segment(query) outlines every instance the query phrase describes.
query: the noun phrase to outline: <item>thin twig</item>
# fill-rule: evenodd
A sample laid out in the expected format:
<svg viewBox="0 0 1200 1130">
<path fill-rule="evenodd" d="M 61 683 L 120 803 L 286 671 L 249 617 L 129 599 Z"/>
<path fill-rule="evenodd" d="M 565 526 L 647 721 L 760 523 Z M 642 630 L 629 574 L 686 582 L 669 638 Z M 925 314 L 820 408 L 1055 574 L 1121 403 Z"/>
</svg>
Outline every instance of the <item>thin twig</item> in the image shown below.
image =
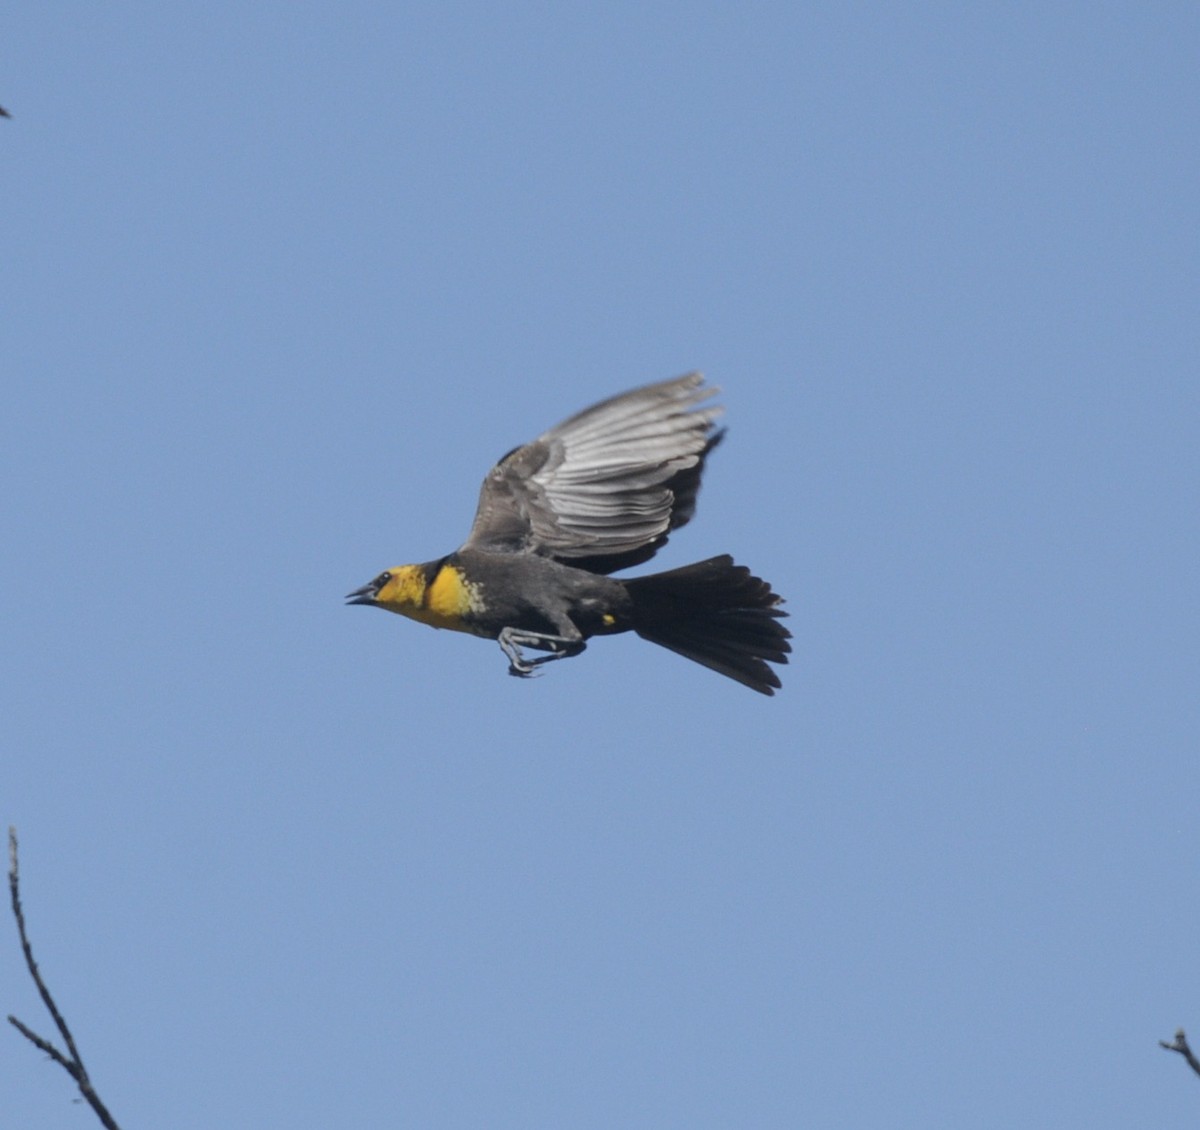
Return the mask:
<svg viewBox="0 0 1200 1130">
<path fill-rule="evenodd" d="M 16 828 L 9 827 L 9 883 L 12 906 L 27 967 L 44 1004 L 51 1016 L 66 1046 L 68 1054 L 64 1055 L 49 1041 L 38 1035 L 12 1015 L 7 1016 L 8 1021 L 33 1044 L 66 1070 L 75 1081 L 82 1095 L 97 1115 L 106 1130 L 121 1130 L 94 1090 L 69 1028 L 41 976 L 27 934 L 19 890 L 18 844 Z"/>
<path fill-rule="evenodd" d="M 1162 1048 L 1181 1054 L 1195 1073 L 1200 1077 L 1200 1062 L 1188 1044 L 1185 1032 L 1181 1027 L 1175 1034 L 1174 1043 L 1169 1043 L 1160 1039 L 1159 1043 Z"/>
</svg>

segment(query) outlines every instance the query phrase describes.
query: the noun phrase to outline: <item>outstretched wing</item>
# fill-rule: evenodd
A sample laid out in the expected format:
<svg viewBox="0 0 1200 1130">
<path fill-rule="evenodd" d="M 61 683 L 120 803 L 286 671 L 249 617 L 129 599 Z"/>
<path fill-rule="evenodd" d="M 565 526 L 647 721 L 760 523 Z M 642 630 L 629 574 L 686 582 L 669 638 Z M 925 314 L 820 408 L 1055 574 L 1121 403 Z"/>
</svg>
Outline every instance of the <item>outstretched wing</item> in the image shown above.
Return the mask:
<svg viewBox="0 0 1200 1130">
<path fill-rule="evenodd" d="M 722 436 L 713 426 L 722 408 L 699 406 L 720 390 L 704 386 L 701 373 L 693 373 L 622 394 L 590 407 L 504 457 L 485 478 L 473 527 L 464 548 L 544 555 L 596 573 L 607 573 L 646 561 L 666 542 L 669 531 L 685 524 L 693 515 L 705 458 Z"/>
</svg>

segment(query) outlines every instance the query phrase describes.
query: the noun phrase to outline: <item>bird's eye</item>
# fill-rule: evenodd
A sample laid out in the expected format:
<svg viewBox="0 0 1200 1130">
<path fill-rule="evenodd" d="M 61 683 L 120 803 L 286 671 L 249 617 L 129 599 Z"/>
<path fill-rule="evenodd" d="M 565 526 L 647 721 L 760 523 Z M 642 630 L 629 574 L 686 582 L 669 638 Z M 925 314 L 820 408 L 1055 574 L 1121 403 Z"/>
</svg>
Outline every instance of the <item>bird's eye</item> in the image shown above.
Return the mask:
<svg viewBox="0 0 1200 1130">
<path fill-rule="evenodd" d="M 376 578 L 374 585 L 377 591 L 386 585 L 392 578 L 391 572 L 385 571 Z"/>
</svg>

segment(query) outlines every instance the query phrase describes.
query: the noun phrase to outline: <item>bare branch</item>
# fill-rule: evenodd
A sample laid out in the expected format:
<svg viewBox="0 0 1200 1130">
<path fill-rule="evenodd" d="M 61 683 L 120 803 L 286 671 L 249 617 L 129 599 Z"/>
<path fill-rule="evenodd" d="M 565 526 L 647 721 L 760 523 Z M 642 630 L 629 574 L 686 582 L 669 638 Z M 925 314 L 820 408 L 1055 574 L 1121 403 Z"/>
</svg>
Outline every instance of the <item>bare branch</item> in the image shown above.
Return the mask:
<svg viewBox="0 0 1200 1130">
<path fill-rule="evenodd" d="M 1195 1073 L 1200 1077 L 1200 1062 L 1188 1044 L 1185 1032 L 1181 1027 L 1175 1034 L 1174 1043 L 1168 1043 L 1160 1039 L 1159 1043 L 1162 1048 L 1181 1054 Z"/>
<path fill-rule="evenodd" d="M 64 1055 L 49 1041 L 35 1033 L 13 1015 L 6 1018 L 22 1035 L 66 1070 L 75 1081 L 82 1095 L 97 1115 L 106 1130 L 121 1130 L 94 1090 L 68 1026 L 43 980 L 33 955 L 32 947 L 28 939 L 19 890 L 18 842 L 16 828 L 9 827 L 9 883 L 12 907 L 26 964 L 34 983 L 66 1046 L 68 1054 Z"/>
</svg>

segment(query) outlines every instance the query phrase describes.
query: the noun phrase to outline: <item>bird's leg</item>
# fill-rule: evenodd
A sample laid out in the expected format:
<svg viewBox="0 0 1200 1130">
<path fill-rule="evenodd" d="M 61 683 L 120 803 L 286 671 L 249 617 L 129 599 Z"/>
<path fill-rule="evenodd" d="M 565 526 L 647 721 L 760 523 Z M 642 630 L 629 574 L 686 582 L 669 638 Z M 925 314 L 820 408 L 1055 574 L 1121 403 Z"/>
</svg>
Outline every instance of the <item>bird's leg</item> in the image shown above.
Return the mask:
<svg viewBox="0 0 1200 1130">
<path fill-rule="evenodd" d="M 580 637 L 572 637 L 541 633 L 505 626 L 498 635 L 498 642 L 510 662 L 509 674 L 518 677 L 530 677 L 536 674 L 536 667 L 552 661 L 577 655 L 585 649 L 587 643 Z M 533 659 L 526 659 L 520 650 L 522 646 L 548 651 L 546 655 Z"/>
</svg>

